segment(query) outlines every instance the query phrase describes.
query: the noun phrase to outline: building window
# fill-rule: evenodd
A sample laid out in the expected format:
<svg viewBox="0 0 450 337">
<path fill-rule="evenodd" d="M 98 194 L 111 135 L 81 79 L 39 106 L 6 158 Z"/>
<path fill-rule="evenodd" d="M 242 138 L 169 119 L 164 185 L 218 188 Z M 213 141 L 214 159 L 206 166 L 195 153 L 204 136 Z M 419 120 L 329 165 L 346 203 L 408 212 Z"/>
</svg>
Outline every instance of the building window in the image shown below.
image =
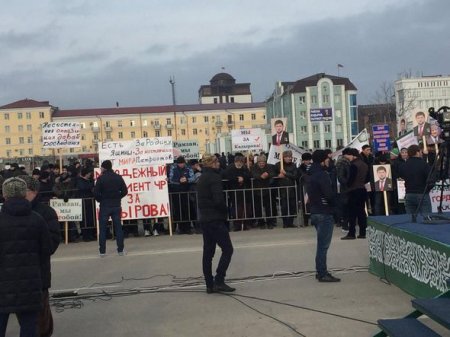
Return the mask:
<svg viewBox="0 0 450 337">
<path fill-rule="evenodd" d="M 85 129 L 86 127 L 86 125 L 83 121 L 81 124 L 80 122 L 80 127 L 81 129 Z"/>
<path fill-rule="evenodd" d="M 214 98 L 213 102 L 214 100 L 214 104 L 217 104 L 218 103 L 218 99 L 216 98 Z"/>
<path fill-rule="evenodd" d="M 329 103 L 329 95 L 325 94 L 327 95 L 323 95 L 322 98 L 323 103 Z"/>
<path fill-rule="evenodd" d="M 31 119 L 31 112 L 26 112 L 26 119 Z"/>
<path fill-rule="evenodd" d="M 196 117 L 192 117 L 192 123 L 196 123 Z"/>
<path fill-rule="evenodd" d="M 107 140 L 111 140 L 112 139 L 111 135 L 111 131 L 106 131 L 106 138 Z"/>
<path fill-rule="evenodd" d="M 33 142 L 32 137 L 27 137 L 27 140 L 28 144 L 32 144 Z"/>
<path fill-rule="evenodd" d="M 31 148 L 28 149 L 28 154 L 31 155 L 33 155 L 33 149 Z"/>
<path fill-rule="evenodd" d="M 167 125 L 171 125 L 171 118 L 166 118 L 166 123 Z"/>
<path fill-rule="evenodd" d="M 172 136 L 172 130 L 167 130 L 167 134 L 168 136 Z M 158 132 L 159 134 L 159 131 Z"/>
<path fill-rule="evenodd" d="M 318 133 L 319 131 L 319 125 L 313 125 L 313 133 Z"/>
<path fill-rule="evenodd" d="M 147 131 L 143 131 L 143 136 L 144 138 L 148 138 L 148 132 Z"/>
<path fill-rule="evenodd" d="M 87 152 L 87 146 L 82 146 L 82 152 Z"/>
<path fill-rule="evenodd" d="M 230 102 L 233 103 L 235 102 L 234 97 L 230 97 Z"/>
<path fill-rule="evenodd" d="M 11 138 L 5 138 L 5 143 L 6 145 L 10 145 L 11 143 Z"/>
<path fill-rule="evenodd" d="M 7 120 L 9 120 L 9 113 L 5 113 L 4 115 L 4 119 Z"/>
<path fill-rule="evenodd" d="M 135 130 L 134 132 L 133 130 L 130 134 L 131 139 L 132 138 L 135 138 L 136 136 Z"/>
<path fill-rule="evenodd" d="M 209 116 L 204 116 L 204 121 L 205 123 L 209 122 Z"/>
<path fill-rule="evenodd" d="M 330 133 L 331 131 L 331 126 L 329 124 L 325 124 L 327 125 L 324 125 L 324 132 L 326 133 Z"/>
<path fill-rule="evenodd" d="M 181 135 L 184 136 L 186 135 L 186 130 L 185 129 L 181 129 Z"/>
<path fill-rule="evenodd" d="M 320 147 L 320 140 L 314 140 L 313 143 L 313 145 L 315 149 L 319 149 Z"/>
<path fill-rule="evenodd" d="M 244 114 L 240 114 L 239 116 L 239 120 L 242 121 L 244 121 Z"/>
<path fill-rule="evenodd" d="M 123 139 L 123 132 L 121 131 L 119 132 L 118 133 L 118 137 L 119 139 Z"/>
<path fill-rule="evenodd" d="M 32 130 L 32 126 L 33 125 L 29 124 L 27 126 L 27 131 L 31 132 Z"/>
<path fill-rule="evenodd" d="M 43 112 L 39 112 L 39 118 L 41 119 L 45 118 L 45 113 Z"/>
<path fill-rule="evenodd" d="M 257 114 L 253 113 L 251 115 L 251 120 L 256 120 L 256 115 Z"/>
<path fill-rule="evenodd" d="M 299 103 L 301 104 L 305 104 L 305 96 L 299 96 Z"/>
<path fill-rule="evenodd" d="M 352 106 L 356 106 L 357 104 L 356 95 L 354 94 L 350 95 L 349 94 L 350 104 Z"/>
<path fill-rule="evenodd" d="M 306 111 L 300 111 L 300 116 L 302 119 L 306 119 Z"/>
<path fill-rule="evenodd" d="M 24 150 L 22 149 L 19 150 L 19 155 L 22 156 L 24 155 Z"/>
<path fill-rule="evenodd" d="M 86 138 L 86 136 L 85 135 L 81 135 L 81 140 L 85 140 Z"/>
<path fill-rule="evenodd" d="M 337 146 L 339 147 L 343 146 L 343 139 L 337 139 Z"/>
<path fill-rule="evenodd" d="M 17 115 L 18 119 L 22 119 L 23 117 L 23 113 L 21 112 L 20 111 Z"/>
<path fill-rule="evenodd" d="M 186 117 L 182 116 L 180 118 L 180 124 L 186 124 Z"/>
<path fill-rule="evenodd" d="M 23 132 L 23 125 L 19 125 L 18 127 L 18 131 L 21 132 Z"/>
<path fill-rule="evenodd" d="M 118 120 L 118 127 L 123 127 L 123 121 L 122 120 Z"/>
<path fill-rule="evenodd" d="M 154 123 L 155 126 L 159 126 L 160 124 L 159 120 L 155 120 Z"/>
<path fill-rule="evenodd" d="M 304 148 L 308 148 L 308 141 L 302 141 L 301 144 L 302 147 Z"/>
<path fill-rule="evenodd" d="M 7 150 L 6 153 L 7 157 L 11 157 L 11 150 Z"/>
<path fill-rule="evenodd" d="M 24 144 L 24 137 L 19 137 L 19 142 L 20 144 Z"/>
<path fill-rule="evenodd" d="M 193 130 L 193 135 L 197 135 L 197 130 L 195 127 Z"/>
<path fill-rule="evenodd" d="M 134 120 L 131 120 L 130 123 L 131 128 L 132 127 L 136 126 L 136 124 Z"/>
<path fill-rule="evenodd" d="M 332 148 L 331 147 L 331 140 L 325 140 L 325 147 L 328 149 Z"/>
<path fill-rule="evenodd" d="M 311 98 L 311 103 L 313 104 L 317 104 L 317 96 L 316 95 L 312 95 Z"/>
<path fill-rule="evenodd" d="M 11 126 L 7 125 L 5 127 L 5 133 L 9 133 L 10 131 L 10 127 Z"/>
<path fill-rule="evenodd" d="M 106 121 L 105 123 L 105 127 L 111 127 L 111 122 L 110 121 Z"/>
<path fill-rule="evenodd" d="M 155 130 L 155 137 L 160 137 L 160 131 L 159 130 Z M 172 130 L 167 130 L 170 131 Z"/>
<path fill-rule="evenodd" d="M 148 126 L 148 121 L 147 120 L 143 120 L 142 122 L 143 124 L 142 125 L 146 127 Z"/>
<path fill-rule="evenodd" d="M 308 127 L 306 126 L 301 126 L 300 131 L 302 132 L 300 133 L 306 134 L 308 131 Z"/>
</svg>

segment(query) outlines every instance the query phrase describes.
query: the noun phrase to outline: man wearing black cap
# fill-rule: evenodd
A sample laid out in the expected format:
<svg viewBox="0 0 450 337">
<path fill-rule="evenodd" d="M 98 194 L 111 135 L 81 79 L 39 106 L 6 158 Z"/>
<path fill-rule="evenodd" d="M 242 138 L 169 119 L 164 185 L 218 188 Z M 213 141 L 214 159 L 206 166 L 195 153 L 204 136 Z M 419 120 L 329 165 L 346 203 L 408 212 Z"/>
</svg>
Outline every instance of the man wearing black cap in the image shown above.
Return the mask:
<svg viewBox="0 0 450 337">
<path fill-rule="evenodd" d="M 315 260 L 316 268 L 316 277 L 319 282 L 338 282 L 341 280 L 333 276 L 327 271 L 327 252 L 332 238 L 334 223 L 333 215 L 334 211 L 333 202 L 335 199 L 330 178 L 326 170 L 329 164 L 330 159 L 324 150 L 315 150 L 312 156 L 313 162 L 310 169 L 310 176 L 307 183 L 307 190 L 310 201 L 311 215 L 311 224 L 316 228 L 317 236 L 317 247 Z"/>
<path fill-rule="evenodd" d="M 106 232 L 108 219 L 111 217 L 116 237 L 118 255 L 121 256 L 125 255 L 124 248 L 124 237 L 121 222 L 121 199 L 128 194 L 128 190 L 123 178 L 112 170 L 112 164 L 110 160 L 105 160 L 101 165 L 102 173 L 96 182 L 94 189 L 94 196 L 96 201 L 100 203 L 99 220 L 100 229 L 99 238 L 99 253 L 100 257 L 106 257 Z"/>
</svg>

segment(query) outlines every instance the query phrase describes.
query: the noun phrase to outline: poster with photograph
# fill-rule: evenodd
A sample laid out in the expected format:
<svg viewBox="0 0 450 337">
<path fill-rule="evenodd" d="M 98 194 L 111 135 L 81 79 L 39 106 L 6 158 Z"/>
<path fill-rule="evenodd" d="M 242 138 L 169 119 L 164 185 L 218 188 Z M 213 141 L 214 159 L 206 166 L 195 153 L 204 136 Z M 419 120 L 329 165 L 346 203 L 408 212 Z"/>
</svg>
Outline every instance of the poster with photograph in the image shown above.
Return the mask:
<svg viewBox="0 0 450 337">
<path fill-rule="evenodd" d="M 272 141 L 272 145 L 279 146 L 285 144 L 289 144 L 289 133 L 285 130 L 287 130 L 287 118 L 273 118 L 271 119 Z"/>
<path fill-rule="evenodd" d="M 391 171 L 391 167 L 388 163 L 384 165 L 374 165 L 373 168 L 374 184 L 374 188 L 376 192 L 391 191 L 393 190 L 392 179 Z"/>
<path fill-rule="evenodd" d="M 413 130 L 414 134 L 418 139 L 420 143 L 422 139 L 424 135 L 426 137 L 430 135 L 431 131 L 431 126 L 428 120 L 429 115 L 427 110 L 420 109 L 416 109 L 412 112 L 413 120 Z"/>
</svg>

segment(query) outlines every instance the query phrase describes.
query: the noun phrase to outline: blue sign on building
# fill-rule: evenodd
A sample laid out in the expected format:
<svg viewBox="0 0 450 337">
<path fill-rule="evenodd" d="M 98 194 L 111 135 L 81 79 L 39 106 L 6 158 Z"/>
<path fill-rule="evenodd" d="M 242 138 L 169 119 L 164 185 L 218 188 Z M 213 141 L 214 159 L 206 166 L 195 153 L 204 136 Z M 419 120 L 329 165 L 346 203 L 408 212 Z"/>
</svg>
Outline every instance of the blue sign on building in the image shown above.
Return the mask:
<svg viewBox="0 0 450 337">
<path fill-rule="evenodd" d="M 373 144 L 375 152 L 382 151 L 390 151 L 391 147 L 391 144 L 389 130 L 389 125 L 385 124 L 381 125 L 374 125 L 372 128 L 373 140 Z"/>
<path fill-rule="evenodd" d="M 310 118 L 311 122 L 331 121 L 333 120 L 332 113 L 332 108 L 322 108 L 318 109 L 310 109 Z"/>
</svg>

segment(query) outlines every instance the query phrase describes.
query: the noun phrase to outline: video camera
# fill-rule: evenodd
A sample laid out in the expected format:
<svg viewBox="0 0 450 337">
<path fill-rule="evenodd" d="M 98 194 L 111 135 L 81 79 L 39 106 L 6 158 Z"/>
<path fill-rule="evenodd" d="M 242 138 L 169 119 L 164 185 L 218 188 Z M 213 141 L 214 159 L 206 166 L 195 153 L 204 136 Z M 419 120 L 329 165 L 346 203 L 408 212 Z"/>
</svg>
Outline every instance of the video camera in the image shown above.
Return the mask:
<svg viewBox="0 0 450 337">
<path fill-rule="evenodd" d="M 442 130 L 443 130 L 441 134 L 441 138 L 446 141 L 450 141 L 450 107 L 446 106 L 441 106 L 436 112 L 433 106 L 428 109 L 429 114 L 432 118 L 436 119 L 440 126 Z"/>
</svg>

